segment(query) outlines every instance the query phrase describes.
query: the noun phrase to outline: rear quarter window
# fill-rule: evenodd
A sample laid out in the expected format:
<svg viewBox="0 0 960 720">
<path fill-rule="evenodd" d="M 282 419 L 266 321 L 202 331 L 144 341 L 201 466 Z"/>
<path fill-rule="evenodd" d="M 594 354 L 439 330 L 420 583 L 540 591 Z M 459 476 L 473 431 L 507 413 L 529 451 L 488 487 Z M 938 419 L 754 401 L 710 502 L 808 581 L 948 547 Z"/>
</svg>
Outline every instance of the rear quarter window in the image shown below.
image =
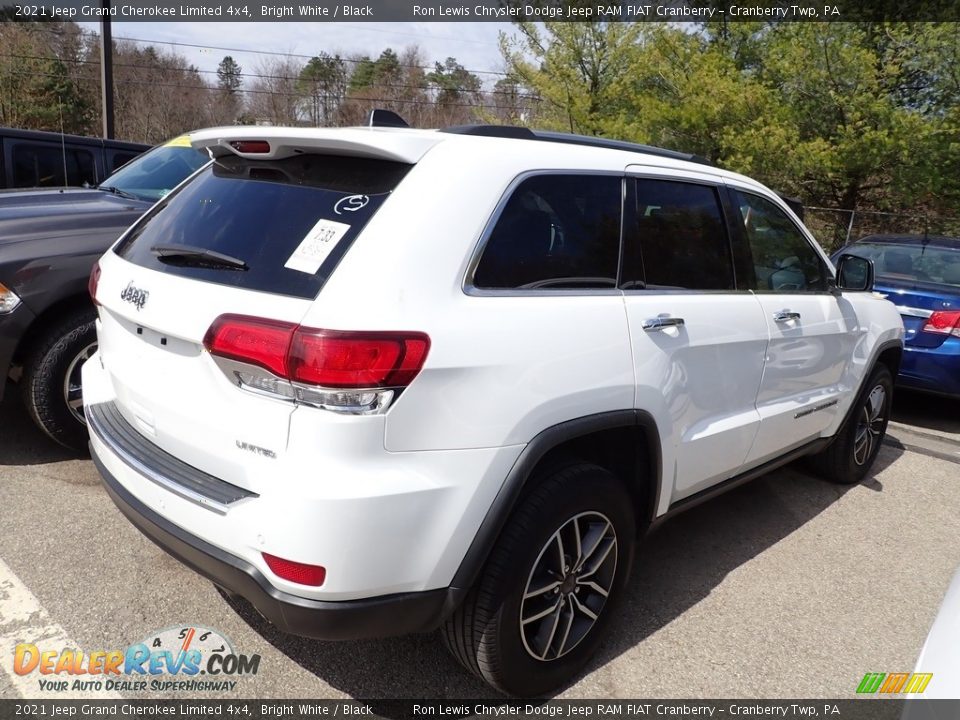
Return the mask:
<svg viewBox="0 0 960 720">
<path fill-rule="evenodd" d="M 219 158 L 195 176 L 191 181 L 153 207 L 114 250 L 118 255 L 135 264 L 165 273 L 252 290 L 314 299 L 346 250 L 412 166 L 396 162 L 324 155 L 304 154 L 281 160 L 248 160 L 233 156 Z M 160 257 L 157 247 L 184 246 L 228 256 L 245 262 L 247 270 L 218 267 L 185 258 Z"/>
<path fill-rule="evenodd" d="M 547 174 L 526 178 L 516 187 L 497 218 L 484 247 L 473 277 L 473 286 L 483 289 L 569 289 L 616 288 L 618 267 L 621 214 L 622 178 L 609 175 Z"/>
</svg>

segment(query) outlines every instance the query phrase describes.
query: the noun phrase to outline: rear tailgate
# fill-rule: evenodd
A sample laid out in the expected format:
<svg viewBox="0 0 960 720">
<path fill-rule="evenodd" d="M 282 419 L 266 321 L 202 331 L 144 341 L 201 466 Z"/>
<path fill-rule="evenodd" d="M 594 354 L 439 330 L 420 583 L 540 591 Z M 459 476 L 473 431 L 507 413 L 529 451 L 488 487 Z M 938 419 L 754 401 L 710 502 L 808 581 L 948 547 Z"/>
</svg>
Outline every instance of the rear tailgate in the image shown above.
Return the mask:
<svg viewBox="0 0 960 720">
<path fill-rule="evenodd" d="M 221 286 L 206 287 L 195 281 L 149 270 L 109 255 L 101 261 L 102 273 L 97 295 L 100 303 L 99 351 L 115 392 L 117 409 L 129 423 L 154 444 L 198 469 L 254 492 L 259 492 L 250 479 L 256 457 L 249 448 L 259 448 L 280 455 L 285 451 L 289 418 L 294 405 L 239 390 L 203 350 L 203 337 L 216 316 L 228 312 L 255 314 L 264 310 L 262 294 Z M 311 304 L 307 300 L 270 296 L 270 314 L 278 319 L 298 322 Z"/>
<path fill-rule="evenodd" d="M 102 260 L 97 299 L 100 304 L 100 355 L 114 387 L 117 409 L 126 420 L 161 449 L 211 475 L 254 492 L 265 473 L 260 465 L 285 453 L 293 403 L 238 387 L 235 377 L 220 367 L 204 348 L 204 337 L 216 318 L 227 313 L 298 324 L 345 252 L 411 166 L 405 163 L 371 157 L 323 155 L 320 147 L 267 159 L 250 159 L 225 150 L 192 180 L 153 207 Z"/>
</svg>

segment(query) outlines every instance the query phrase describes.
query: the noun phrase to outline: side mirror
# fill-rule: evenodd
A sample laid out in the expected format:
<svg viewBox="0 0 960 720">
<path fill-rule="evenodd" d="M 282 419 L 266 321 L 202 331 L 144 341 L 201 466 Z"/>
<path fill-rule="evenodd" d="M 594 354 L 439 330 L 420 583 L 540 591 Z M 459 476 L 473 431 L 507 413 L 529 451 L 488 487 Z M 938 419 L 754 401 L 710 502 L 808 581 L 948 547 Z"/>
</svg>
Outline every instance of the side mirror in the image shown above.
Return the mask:
<svg viewBox="0 0 960 720">
<path fill-rule="evenodd" d="M 873 291 L 875 273 L 873 261 L 853 254 L 842 254 L 837 263 L 836 286 L 838 290 L 863 292 Z"/>
</svg>

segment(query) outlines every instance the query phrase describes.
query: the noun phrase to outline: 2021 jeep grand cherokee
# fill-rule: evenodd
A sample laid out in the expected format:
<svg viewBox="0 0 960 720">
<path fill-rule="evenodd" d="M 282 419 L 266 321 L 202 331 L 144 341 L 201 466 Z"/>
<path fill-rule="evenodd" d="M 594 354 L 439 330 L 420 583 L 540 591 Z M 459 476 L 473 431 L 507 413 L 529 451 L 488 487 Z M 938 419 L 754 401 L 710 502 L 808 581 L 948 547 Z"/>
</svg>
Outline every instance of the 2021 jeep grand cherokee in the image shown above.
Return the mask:
<svg viewBox="0 0 960 720">
<path fill-rule="evenodd" d="M 845 257 L 841 288 L 828 259 L 782 200 L 758 183 L 666 150 L 513 128 L 467 127 L 435 132 L 372 127 L 348 129 L 236 128 L 197 132 L 191 141 L 211 153 L 212 163 L 150 210 L 102 257 L 90 283 L 99 311 L 99 351 L 82 369 L 93 457 L 115 503 L 148 537 L 289 632 L 327 639 L 357 638 L 439 628 L 457 660 L 504 692 L 526 696 L 547 692 L 570 680 L 594 653 L 626 581 L 639 533 L 677 511 L 799 456 L 812 455 L 828 479 L 855 483 L 869 470 L 885 430 L 904 329 L 894 306 L 871 293 L 871 263 Z"/>
</svg>

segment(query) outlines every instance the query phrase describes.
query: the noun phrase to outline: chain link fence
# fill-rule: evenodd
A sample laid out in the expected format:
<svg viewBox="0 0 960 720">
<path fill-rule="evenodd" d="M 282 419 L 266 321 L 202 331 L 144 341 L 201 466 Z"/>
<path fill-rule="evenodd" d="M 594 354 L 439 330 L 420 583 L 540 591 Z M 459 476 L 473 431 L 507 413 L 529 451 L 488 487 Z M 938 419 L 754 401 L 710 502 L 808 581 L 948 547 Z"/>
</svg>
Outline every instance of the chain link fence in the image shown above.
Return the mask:
<svg viewBox="0 0 960 720">
<path fill-rule="evenodd" d="M 868 235 L 877 234 L 921 234 L 956 236 L 960 238 L 960 218 L 867 211 L 855 211 L 816 207 L 805 207 L 804 223 L 827 252 L 832 253 L 848 243 Z"/>
</svg>

